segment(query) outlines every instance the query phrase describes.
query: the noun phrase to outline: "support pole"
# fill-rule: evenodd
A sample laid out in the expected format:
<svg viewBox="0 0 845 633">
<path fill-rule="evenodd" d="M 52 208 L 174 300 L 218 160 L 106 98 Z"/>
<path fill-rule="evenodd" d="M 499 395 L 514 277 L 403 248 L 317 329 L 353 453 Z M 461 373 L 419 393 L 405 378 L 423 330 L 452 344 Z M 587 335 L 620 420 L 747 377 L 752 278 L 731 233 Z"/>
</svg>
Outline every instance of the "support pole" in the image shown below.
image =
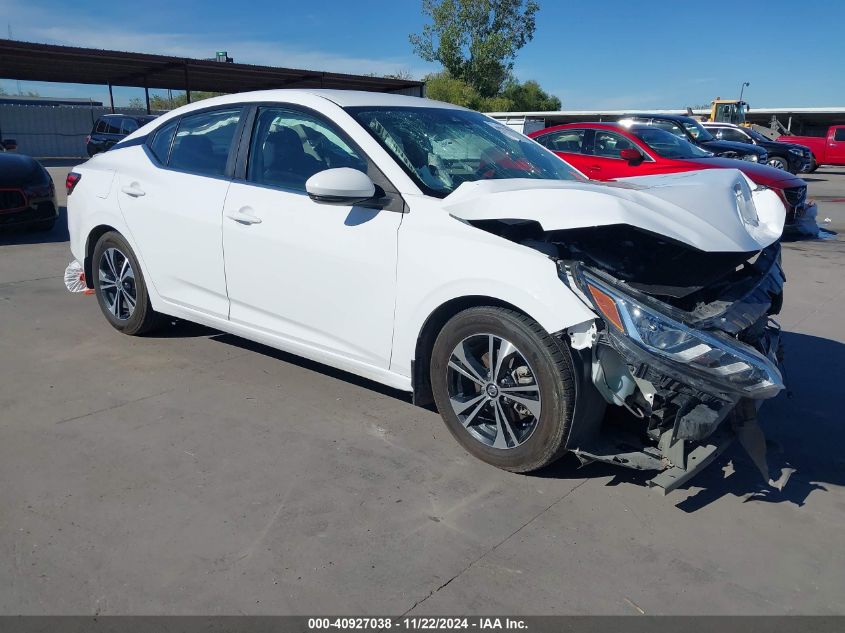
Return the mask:
<svg viewBox="0 0 845 633">
<path fill-rule="evenodd" d="M 144 88 L 145 90 L 145 94 L 146 108 L 147 114 L 151 114 L 150 99 L 149 93 L 149 89 L 147 85 L 146 84 Z"/>
<path fill-rule="evenodd" d="M 185 62 L 184 67 L 184 76 L 186 96 L 186 103 L 190 104 L 191 102 L 190 85 L 189 80 L 189 76 L 187 62 Z"/>
<path fill-rule="evenodd" d="M 113 96 L 112 84 L 110 83 L 109 82 L 108 86 L 110 101 L 110 106 L 112 115 L 113 114 L 115 113 L 114 99 Z"/>
</svg>

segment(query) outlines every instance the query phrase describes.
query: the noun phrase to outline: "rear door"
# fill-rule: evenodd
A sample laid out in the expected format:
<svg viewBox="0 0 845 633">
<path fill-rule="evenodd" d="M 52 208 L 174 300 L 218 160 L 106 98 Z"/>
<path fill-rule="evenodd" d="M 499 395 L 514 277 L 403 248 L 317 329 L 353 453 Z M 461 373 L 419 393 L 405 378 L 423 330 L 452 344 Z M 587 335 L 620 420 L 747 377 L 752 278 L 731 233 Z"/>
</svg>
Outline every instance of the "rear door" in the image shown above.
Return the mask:
<svg viewBox="0 0 845 633">
<path fill-rule="evenodd" d="M 222 245 L 222 211 L 234 163 L 234 139 L 239 138 L 242 107 L 228 106 L 189 114 L 164 124 L 128 165 L 120 169 L 118 198 L 123 213 L 157 292 L 167 302 L 205 314 L 227 318 L 229 305 L 226 290 Z"/>
</svg>

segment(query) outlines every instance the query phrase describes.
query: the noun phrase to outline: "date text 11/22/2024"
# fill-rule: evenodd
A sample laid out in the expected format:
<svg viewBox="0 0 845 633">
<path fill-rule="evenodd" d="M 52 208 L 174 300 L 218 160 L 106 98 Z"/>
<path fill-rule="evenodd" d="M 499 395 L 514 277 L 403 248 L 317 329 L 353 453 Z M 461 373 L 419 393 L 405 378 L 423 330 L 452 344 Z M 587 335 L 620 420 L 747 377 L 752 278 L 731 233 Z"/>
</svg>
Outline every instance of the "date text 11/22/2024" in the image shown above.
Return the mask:
<svg viewBox="0 0 845 633">
<path fill-rule="evenodd" d="M 392 629 L 403 630 L 523 630 L 528 629 L 525 620 L 514 618 L 486 617 L 466 618 L 425 617 L 397 618 L 379 618 L 354 617 L 350 618 L 308 618 L 308 630 L 328 630 L 332 629 L 351 630 L 388 630 Z"/>
</svg>

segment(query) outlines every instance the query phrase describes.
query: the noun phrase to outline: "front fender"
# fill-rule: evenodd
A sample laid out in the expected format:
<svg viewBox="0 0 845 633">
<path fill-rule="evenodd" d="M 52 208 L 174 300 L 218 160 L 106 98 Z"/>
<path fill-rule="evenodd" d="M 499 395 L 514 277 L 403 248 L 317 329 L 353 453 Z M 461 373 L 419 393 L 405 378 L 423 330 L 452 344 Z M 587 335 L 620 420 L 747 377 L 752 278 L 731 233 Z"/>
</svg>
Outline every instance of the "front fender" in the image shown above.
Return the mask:
<svg viewBox="0 0 845 633">
<path fill-rule="evenodd" d="M 439 209 L 433 213 L 411 213 L 406 216 L 400 229 L 399 263 L 393 353 L 391 359 L 391 370 L 409 377 L 418 339 L 430 316 L 447 303 L 462 298 L 488 298 L 511 305 L 534 319 L 548 332 L 556 332 L 577 324 L 595 319 L 596 315 L 559 278 L 556 263 L 547 256 L 529 247 L 512 242 L 445 215 Z"/>
</svg>

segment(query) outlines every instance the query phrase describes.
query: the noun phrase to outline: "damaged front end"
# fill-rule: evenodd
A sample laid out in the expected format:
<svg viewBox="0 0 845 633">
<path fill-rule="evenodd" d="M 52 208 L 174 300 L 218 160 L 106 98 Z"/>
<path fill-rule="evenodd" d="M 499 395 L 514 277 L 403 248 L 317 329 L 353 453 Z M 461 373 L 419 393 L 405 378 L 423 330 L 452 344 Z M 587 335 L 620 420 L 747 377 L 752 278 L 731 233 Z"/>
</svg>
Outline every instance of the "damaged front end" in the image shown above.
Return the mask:
<svg viewBox="0 0 845 633">
<path fill-rule="evenodd" d="M 603 418 L 580 419 L 571 432 L 567 445 L 583 462 L 600 461 L 638 469 L 662 471 L 648 483 L 668 491 L 682 485 L 720 454 L 734 438 L 739 438 L 767 480 L 765 442 L 755 416 L 759 402 L 775 396 L 784 386 L 780 369 L 781 353 L 779 326 L 770 318 L 781 310 L 784 276 L 780 262 L 780 246 L 777 242 L 756 253 L 707 254 L 674 244 L 638 244 L 635 265 L 624 261 L 625 239 L 605 254 L 580 236 L 560 235 L 551 241 L 563 257 L 557 260 L 561 279 L 603 318 L 568 330 L 572 347 L 590 369 L 590 380 L 607 403 L 620 407 Z M 659 253 L 661 262 L 648 263 L 649 253 Z M 665 261 L 672 249 L 678 249 L 673 262 Z"/>
</svg>

